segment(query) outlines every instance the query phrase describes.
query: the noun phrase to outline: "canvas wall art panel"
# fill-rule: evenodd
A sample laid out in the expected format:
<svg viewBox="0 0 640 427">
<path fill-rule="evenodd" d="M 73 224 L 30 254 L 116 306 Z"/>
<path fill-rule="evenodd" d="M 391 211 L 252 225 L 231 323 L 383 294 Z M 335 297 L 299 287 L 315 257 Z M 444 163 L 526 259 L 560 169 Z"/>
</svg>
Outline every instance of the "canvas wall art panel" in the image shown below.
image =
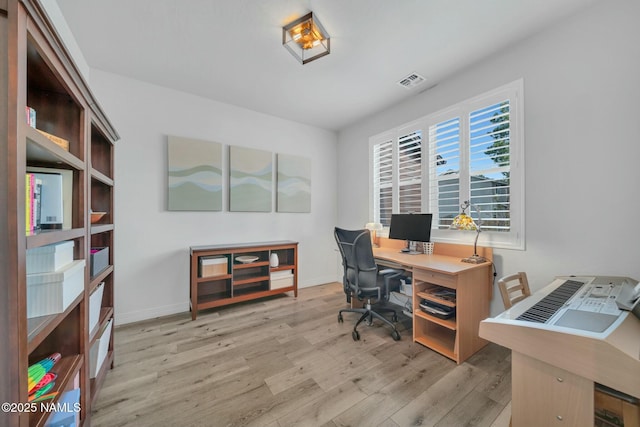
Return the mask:
<svg viewBox="0 0 640 427">
<path fill-rule="evenodd" d="M 229 146 L 229 210 L 240 212 L 272 212 L 272 207 L 273 164 L 271 152 L 262 150 L 235 146 Z"/>
<path fill-rule="evenodd" d="M 311 211 L 311 159 L 287 154 L 277 154 L 277 193 L 276 206 L 277 212 L 296 212 L 307 213 Z"/>
<path fill-rule="evenodd" d="M 168 136 L 168 211 L 222 211 L 222 144 L 216 142 L 199 140 L 175 136 Z"/>
</svg>

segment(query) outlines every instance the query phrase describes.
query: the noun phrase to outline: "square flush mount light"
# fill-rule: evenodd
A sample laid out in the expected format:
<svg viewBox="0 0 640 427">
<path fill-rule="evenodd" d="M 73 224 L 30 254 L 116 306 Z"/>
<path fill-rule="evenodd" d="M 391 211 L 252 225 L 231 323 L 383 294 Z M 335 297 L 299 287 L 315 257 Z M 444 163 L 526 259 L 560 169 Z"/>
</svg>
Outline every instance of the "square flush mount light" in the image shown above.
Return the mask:
<svg viewBox="0 0 640 427">
<path fill-rule="evenodd" d="M 283 27 L 283 44 L 301 64 L 305 64 L 326 55 L 330 54 L 330 38 L 326 31 L 311 11 L 307 14 Z"/>
</svg>

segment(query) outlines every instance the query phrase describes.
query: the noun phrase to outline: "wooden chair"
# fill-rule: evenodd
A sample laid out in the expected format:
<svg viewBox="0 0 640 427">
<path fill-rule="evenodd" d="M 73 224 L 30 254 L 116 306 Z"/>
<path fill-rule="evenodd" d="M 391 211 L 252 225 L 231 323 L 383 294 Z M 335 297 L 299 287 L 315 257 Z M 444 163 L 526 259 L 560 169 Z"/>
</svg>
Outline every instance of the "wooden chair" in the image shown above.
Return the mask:
<svg viewBox="0 0 640 427">
<path fill-rule="evenodd" d="M 531 292 L 528 283 L 527 277 L 525 272 L 518 272 L 518 273 L 501 278 L 498 282 L 499 289 L 504 303 L 505 309 L 509 309 L 516 303 L 531 295 Z"/>
<path fill-rule="evenodd" d="M 530 289 L 528 283 L 527 277 L 525 272 L 518 272 L 518 273 L 503 277 L 498 282 L 499 289 L 504 303 L 505 309 L 509 309 L 516 303 L 531 295 Z M 512 419 L 510 416 L 509 427 L 512 427 Z"/>
</svg>

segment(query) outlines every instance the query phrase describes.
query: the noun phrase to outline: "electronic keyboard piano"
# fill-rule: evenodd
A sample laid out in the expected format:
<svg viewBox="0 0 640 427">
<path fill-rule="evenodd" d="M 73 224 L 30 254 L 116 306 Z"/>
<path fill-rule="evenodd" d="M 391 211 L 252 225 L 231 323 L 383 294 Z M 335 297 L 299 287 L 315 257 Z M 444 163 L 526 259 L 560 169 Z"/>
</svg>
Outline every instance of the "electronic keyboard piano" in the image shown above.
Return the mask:
<svg viewBox="0 0 640 427">
<path fill-rule="evenodd" d="M 594 384 L 598 383 L 636 398 L 640 398 L 640 306 L 638 281 L 627 277 L 583 276 L 556 277 L 553 282 L 496 317 L 483 320 L 480 324 L 479 336 L 512 350 L 512 422 L 514 427 L 541 426 L 574 426 L 581 427 L 593 425 L 594 403 Z"/>
</svg>

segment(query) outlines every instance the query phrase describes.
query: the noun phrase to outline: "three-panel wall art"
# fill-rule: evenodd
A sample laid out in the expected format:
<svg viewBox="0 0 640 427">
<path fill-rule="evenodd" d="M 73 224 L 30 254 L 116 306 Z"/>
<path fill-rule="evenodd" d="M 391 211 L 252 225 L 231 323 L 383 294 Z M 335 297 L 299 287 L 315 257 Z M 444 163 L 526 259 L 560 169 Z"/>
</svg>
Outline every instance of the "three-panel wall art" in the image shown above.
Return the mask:
<svg viewBox="0 0 640 427">
<path fill-rule="evenodd" d="M 224 146 L 220 143 L 168 135 L 168 211 L 223 211 L 224 175 L 226 169 L 227 182 L 228 211 L 243 212 L 273 212 L 274 156 L 275 164 L 276 212 L 295 212 L 308 213 L 311 209 L 311 159 L 294 155 L 278 153 L 258 149 L 236 146 L 228 146 L 228 157 L 224 157 Z"/>
</svg>

